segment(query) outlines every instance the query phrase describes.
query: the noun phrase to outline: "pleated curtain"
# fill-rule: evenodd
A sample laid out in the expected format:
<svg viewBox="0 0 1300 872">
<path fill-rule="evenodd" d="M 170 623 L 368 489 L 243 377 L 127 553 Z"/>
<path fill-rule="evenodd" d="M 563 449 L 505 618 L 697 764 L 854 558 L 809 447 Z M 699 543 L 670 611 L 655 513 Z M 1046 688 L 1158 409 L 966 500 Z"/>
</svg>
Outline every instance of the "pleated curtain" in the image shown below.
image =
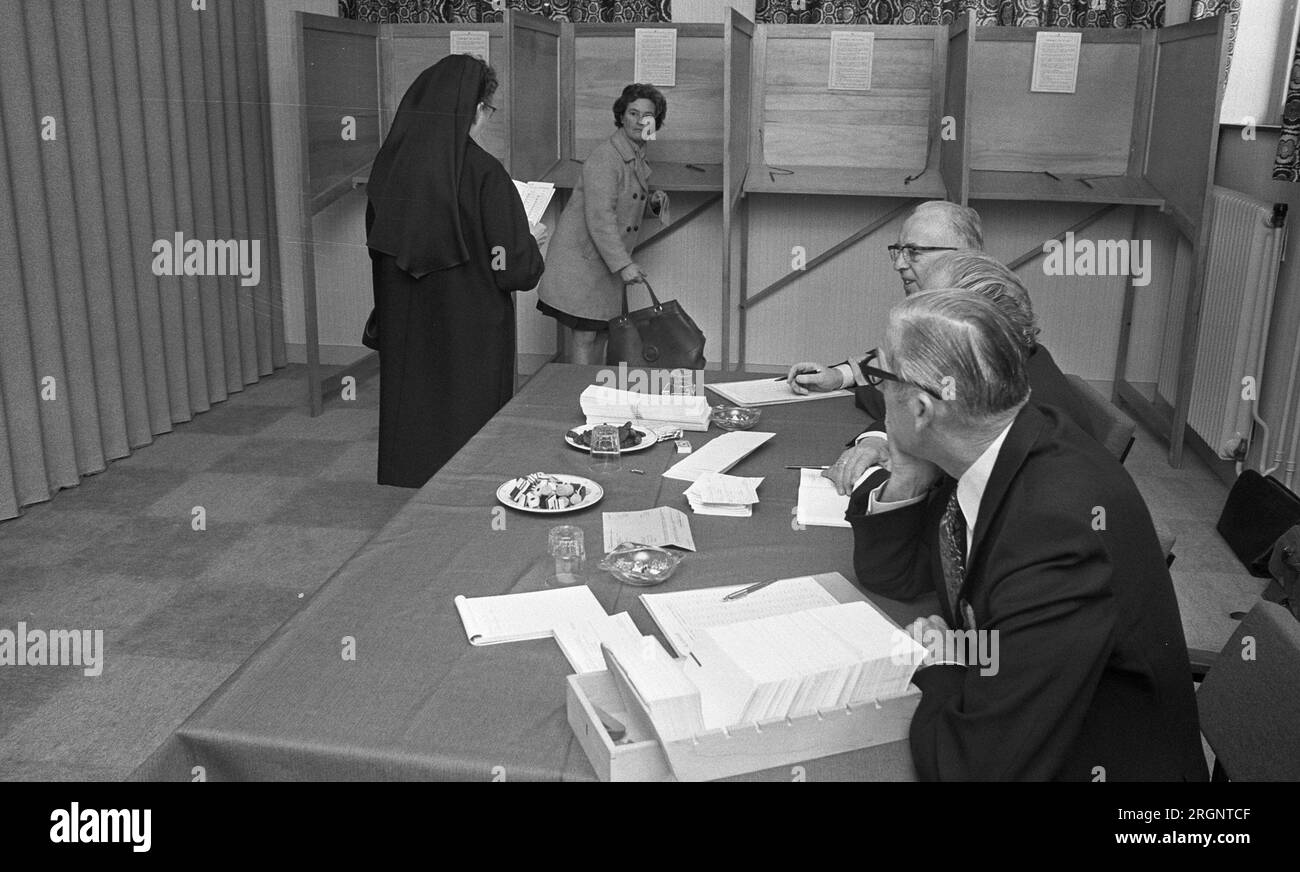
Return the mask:
<svg viewBox="0 0 1300 872">
<path fill-rule="evenodd" d="M 190 0 L 0 0 L 0 119 L 4 161 L 0 173 L 0 519 L 6 519 L 137 449 L 286 363 L 275 226 L 265 28 L 258 0 L 208 0 L 199 11 Z M 174 242 L 177 232 L 186 240 L 259 241 L 259 283 L 244 287 L 240 275 L 154 275 L 155 241 Z"/>
</svg>

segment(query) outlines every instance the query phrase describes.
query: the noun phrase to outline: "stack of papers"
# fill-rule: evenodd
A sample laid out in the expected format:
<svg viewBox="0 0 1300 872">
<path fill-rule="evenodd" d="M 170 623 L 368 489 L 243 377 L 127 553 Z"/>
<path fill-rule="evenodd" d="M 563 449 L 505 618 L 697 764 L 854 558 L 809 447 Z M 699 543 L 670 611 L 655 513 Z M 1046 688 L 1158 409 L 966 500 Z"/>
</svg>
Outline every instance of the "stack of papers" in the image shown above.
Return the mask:
<svg viewBox="0 0 1300 872">
<path fill-rule="evenodd" d="M 683 492 L 695 513 L 700 514 L 735 517 L 751 517 L 753 504 L 758 503 L 757 486 L 763 482 L 763 477 L 743 477 L 727 475 L 722 473 L 705 473 Z"/>
<path fill-rule="evenodd" d="M 601 645 L 639 644 L 642 637 L 627 611 L 611 616 L 603 616 L 598 619 L 560 624 L 555 627 L 554 634 L 557 643 L 576 673 L 600 672 L 607 668 L 601 649 Z"/>
<path fill-rule="evenodd" d="M 833 483 L 816 469 L 802 469 L 796 511 L 796 522 L 805 526 L 851 527 L 846 518 L 851 497 L 838 494 Z M 855 482 L 855 488 L 881 467 L 871 466 Z"/>
<path fill-rule="evenodd" d="M 663 427 L 703 432 L 708 430 L 711 409 L 705 397 L 685 396 L 670 396 L 632 392 L 599 385 L 593 385 L 585 388 L 580 396 L 581 408 L 588 424 L 607 423 L 621 424 L 630 421 L 652 429 Z"/>
<path fill-rule="evenodd" d="M 763 406 L 816 400 L 853 395 L 850 390 L 839 390 L 801 394 L 795 394 L 785 379 L 770 379 L 766 379 L 710 384 L 704 386 L 732 403 L 744 406 Z"/>
<path fill-rule="evenodd" d="M 580 673 L 601 671 L 606 668 L 601 649 L 602 643 L 639 643 L 641 635 L 626 612 L 609 617 L 586 585 L 507 595 L 472 598 L 458 596 L 454 599 L 470 643 L 477 646 L 553 637 L 575 671 Z"/>
<path fill-rule="evenodd" d="M 734 431 L 719 436 L 680 461 L 663 473 L 664 477 L 685 481 L 694 482 L 707 473 L 725 472 L 776 434 L 770 432 Z"/>
<path fill-rule="evenodd" d="M 701 696 L 698 688 L 686 675 L 680 663 L 672 659 L 655 637 L 643 637 L 637 642 L 617 641 L 604 647 L 611 671 L 621 672 L 636 693 L 651 719 L 660 738 L 668 742 L 698 734 L 705 729 L 701 709 Z"/>
<path fill-rule="evenodd" d="M 924 649 L 863 601 L 701 630 L 683 669 L 700 692 L 701 716 L 706 730 L 809 715 L 819 711 L 868 703 L 903 694 L 924 654 Z"/>
</svg>

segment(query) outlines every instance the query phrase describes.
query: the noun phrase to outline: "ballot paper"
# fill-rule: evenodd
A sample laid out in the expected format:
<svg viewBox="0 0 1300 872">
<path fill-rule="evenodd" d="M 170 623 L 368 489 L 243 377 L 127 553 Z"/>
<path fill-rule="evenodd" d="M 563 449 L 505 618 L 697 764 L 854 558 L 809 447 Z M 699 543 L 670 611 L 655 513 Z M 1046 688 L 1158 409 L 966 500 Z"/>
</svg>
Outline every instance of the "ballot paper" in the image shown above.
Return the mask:
<svg viewBox="0 0 1300 872">
<path fill-rule="evenodd" d="M 761 477 L 745 477 L 733 476 L 722 473 L 705 473 L 683 492 L 693 510 L 699 514 L 739 517 L 752 517 L 752 505 L 758 502 L 757 487 L 765 480 Z"/>
<path fill-rule="evenodd" d="M 698 734 L 704 730 L 700 690 L 685 674 L 682 664 L 672 659 L 655 637 L 649 636 L 636 641 L 616 641 L 602 646 L 602 653 L 611 671 L 621 673 L 635 690 L 638 700 L 645 708 L 660 739 L 668 742 Z"/>
<path fill-rule="evenodd" d="M 529 225 L 536 225 L 541 221 L 553 196 L 555 188 L 554 183 L 533 181 L 524 183 L 514 179 L 514 183 L 524 205 Z"/>
<path fill-rule="evenodd" d="M 584 389 L 580 397 L 580 406 L 588 424 L 607 423 L 621 424 L 630 421 L 652 429 L 667 428 L 704 432 L 708 429 L 711 410 L 706 398 L 693 396 L 669 396 L 627 391 L 600 385 L 591 385 Z"/>
<path fill-rule="evenodd" d="M 554 635 L 557 643 L 576 673 L 600 672 L 607 668 L 601 649 L 602 644 L 617 645 L 621 644 L 638 645 L 643 637 L 626 611 L 612 616 L 603 616 L 598 619 L 571 622 L 557 625 L 554 629 Z"/>
<path fill-rule="evenodd" d="M 664 472 L 663 477 L 684 481 L 693 482 L 707 473 L 727 471 L 775 435 L 771 432 L 733 431 L 719 436 L 693 452 Z"/>
<path fill-rule="evenodd" d="M 798 500 L 796 512 L 796 522 L 805 526 L 851 527 L 846 518 L 850 497 L 838 493 L 833 482 L 822 475 L 819 469 L 802 469 L 798 491 Z M 882 468 L 877 466 L 871 466 L 854 483 L 855 488 L 873 473 Z"/>
<path fill-rule="evenodd" d="M 682 662 L 685 674 L 700 691 L 701 719 L 706 730 L 811 715 L 815 712 L 866 704 L 905 693 L 925 650 L 868 603 L 860 601 L 704 628 L 697 634 L 691 656 Z"/>
<path fill-rule="evenodd" d="M 629 512 L 602 512 L 604 553 L 608 554 L 624 543 L 658 546 L 674 546 L 692 551 L 696 551 L 688 516 L 683 512 L 667 505 L 653 509 Z"/>
<path fill-rule="evenodd" d="M 706 384 L 705 387 L 732 403 L 744 406 L 763 406 L 816 400 L 853 395 L 850 390 L 837 390 L 825 392 L 815 392 L 801 395 L 794 392 L 786 380 L 765 379 Z"/>
<path fill-rule="evenodd" d="M 737 585 L 654 594 L 642 594 L 639 598 L 678 656 L 689 656 L 697 633 L 702 629 L 782 614 L 804 611 L 837 604 L 836 598 L 812 577 L 797 577 L 776 581 L 735 600 L 725 601 L 723 597 L 748 585 Z"/>
<path fill-rule="evenodd" d="M 550 637 L 557 626 L 605 620 L 609 617 L 587 585 L 495 596 L 469 598 L 456 595 L 454 602 L 460 614 L 469 642 L 475 646 Z"/>
</svg>

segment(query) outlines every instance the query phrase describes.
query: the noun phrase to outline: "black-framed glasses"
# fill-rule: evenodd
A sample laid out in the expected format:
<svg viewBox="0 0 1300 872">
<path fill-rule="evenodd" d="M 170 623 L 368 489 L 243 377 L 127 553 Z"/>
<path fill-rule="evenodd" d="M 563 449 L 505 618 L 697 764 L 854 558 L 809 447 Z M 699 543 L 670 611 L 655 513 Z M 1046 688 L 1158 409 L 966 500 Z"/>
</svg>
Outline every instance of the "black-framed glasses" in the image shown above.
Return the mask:
<svg viewBox="0 0 1300 872">
<path fill-rule="evenodd" d="M 878 388 L 886 380 L 915 387 L 925 392 L 937 400 L 944 401 L 943 397 L 935 391 L 921 384 L 904 379 L 895 374 L 870 364 L 870 361 L 878 359 L 879 349 L 873 349 L 868 353 L 861 366 L 863 374 L 869 384 Z"/>
<path fill-rule="evenodd" d="M 908 244 L 902 246 L 894 244 L 887 247 L 891 260 L 896 260 L 901 252 L 908 263 L 914 263 L 920 254 L 941 251 L 953 251 L 960 250 L 956 247 L 944 246 L 921 246 Z"/>
<path fill-rule="evenodd" d="M 481 103 L 482 107 L 488 111 L 488 118 L 492 117 L 496 110 L 497 112 L 497 107 L 493 105 L 485 103 Z"/>
</svg>

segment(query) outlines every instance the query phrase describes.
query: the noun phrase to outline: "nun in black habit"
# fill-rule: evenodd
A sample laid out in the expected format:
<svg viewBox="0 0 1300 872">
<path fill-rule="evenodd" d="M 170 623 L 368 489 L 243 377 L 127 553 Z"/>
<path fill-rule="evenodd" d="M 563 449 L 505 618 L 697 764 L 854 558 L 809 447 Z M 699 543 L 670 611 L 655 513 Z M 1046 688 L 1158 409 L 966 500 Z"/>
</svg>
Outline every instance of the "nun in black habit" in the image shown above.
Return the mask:
<svg viewBox="0 0 1300 872">
<path fill-rule="evenodd" d="M 515 310 L 512 292 L 534 288 L 545 267 L 513 181 L 501 164 L 470 138 L 494 112 L 495 73 L 478 58 L 454 54 L 422 72 L 404 95 L 389 133 L 374 162 L 368 186 L 367 242 L 371 255 L 380 362 L 380 423 L 378 483 L 419 488 L 512 397 L 515 367 Z"/>
</svg>

